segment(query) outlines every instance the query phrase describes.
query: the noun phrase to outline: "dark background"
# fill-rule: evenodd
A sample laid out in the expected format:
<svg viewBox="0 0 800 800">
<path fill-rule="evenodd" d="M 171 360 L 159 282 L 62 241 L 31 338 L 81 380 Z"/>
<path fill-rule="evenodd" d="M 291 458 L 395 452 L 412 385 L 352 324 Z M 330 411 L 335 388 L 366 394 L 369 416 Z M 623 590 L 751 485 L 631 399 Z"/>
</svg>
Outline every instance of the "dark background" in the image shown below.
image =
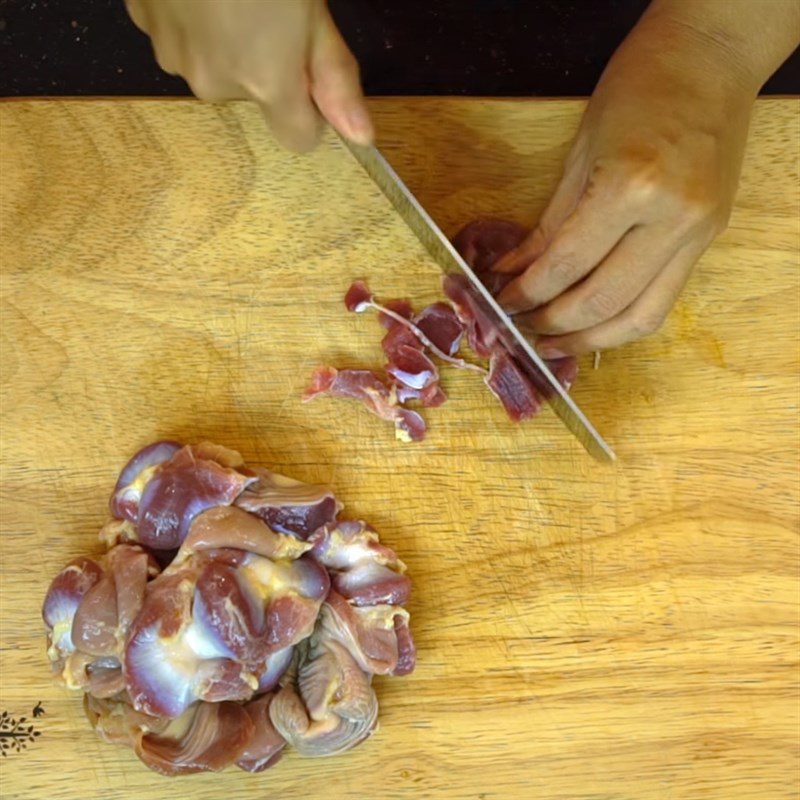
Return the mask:
<svg viewBox="0 0 800 800">
<path fill-rule="evenodd" d="M 648 4 L 648 0 L 331 0 L 331 8 L 345 37 L 360 62 L 366 93 L 378 95 L 450 94 L 504 96 L 577 96 L 590 94 L 608 58 Z M 0 0 L 0 96 L 58 95 L 178 95 L 190 93 L 183 80 L 162 73 L 154 61 L 148 39 L 129 21 L 122 0 Z M 800 94 L 800 52 L 796 52 L 765 86 L 765 94 Z"/>
</svg>

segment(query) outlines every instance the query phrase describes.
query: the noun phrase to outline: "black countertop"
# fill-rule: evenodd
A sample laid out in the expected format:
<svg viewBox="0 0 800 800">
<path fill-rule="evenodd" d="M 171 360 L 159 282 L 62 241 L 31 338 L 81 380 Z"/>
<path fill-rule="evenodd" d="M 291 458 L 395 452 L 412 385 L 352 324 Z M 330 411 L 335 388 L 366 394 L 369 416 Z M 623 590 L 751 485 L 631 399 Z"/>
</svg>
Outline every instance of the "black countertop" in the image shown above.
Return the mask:
<svg viewBox="0 0 800 800">
<path fill-rule="evenodd" d="M 577 96 L 590 94 L 607 60 L 646 7 L 648 0 L 332 0 L 331 7 L 344 35 L 359 60 L 366 93 L 376 95 Z M 188 95 L 185 82 L 162 72 L 155 63 L 148 40 L 129 20 L 121 0 L 0 0 L 0 96 L 73 95 Z M 800 50 L 796 52 L 764 87 L 764 94 L 800 94 Z"/>
</svg>

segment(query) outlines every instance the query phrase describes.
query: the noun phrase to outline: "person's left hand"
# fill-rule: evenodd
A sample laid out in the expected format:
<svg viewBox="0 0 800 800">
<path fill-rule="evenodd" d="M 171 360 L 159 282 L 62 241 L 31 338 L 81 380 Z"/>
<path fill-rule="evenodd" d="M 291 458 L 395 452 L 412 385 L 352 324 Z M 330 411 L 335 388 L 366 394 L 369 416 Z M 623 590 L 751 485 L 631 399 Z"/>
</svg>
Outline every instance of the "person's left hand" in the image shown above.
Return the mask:
<svg viewBox="0 0 800 800">
<path fill-rule="evenodd" d="M 641 54 L 622 50 L 610 64 L 589 103 L 576 140 L 567 159 L 564 174 L 536 229 L 514 250 L 497 263 L 495 270 L 520 274 L 499 296 L 499 301 L 514 314 L 521 327 L 538 336 L 537 350 L 546 358 L 574 355 L 618 346 L 654 332 L 663 323 L 700 255 L 727 224 L 738 180 L 754 95 L 753 89 L 722 76 L 704 74 L 696 62 L 655 58 L 652 65 L 641 64 Z"/>
</svg>

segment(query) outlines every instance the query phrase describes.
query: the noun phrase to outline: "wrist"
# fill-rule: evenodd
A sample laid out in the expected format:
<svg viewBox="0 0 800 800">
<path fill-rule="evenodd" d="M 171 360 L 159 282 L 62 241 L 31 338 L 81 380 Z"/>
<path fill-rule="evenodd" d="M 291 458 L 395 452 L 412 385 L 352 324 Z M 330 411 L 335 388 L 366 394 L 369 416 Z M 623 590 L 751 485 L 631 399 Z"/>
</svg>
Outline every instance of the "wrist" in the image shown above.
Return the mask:
<svg viewBox="0 0 800 800">
<path fill-rule="evenodd" d="M 705 34 L 686 20 L 664 13 L 644 17 L 614 55 L 603 75 L 599 86 L 616 93 L 665 101 L 676 109 L 681 106 L 702 107 L 708 116 L 723 118 L 731 114 L 749 110 L 758 93 L 762 82 L 723 37 Z"/>
</svg>

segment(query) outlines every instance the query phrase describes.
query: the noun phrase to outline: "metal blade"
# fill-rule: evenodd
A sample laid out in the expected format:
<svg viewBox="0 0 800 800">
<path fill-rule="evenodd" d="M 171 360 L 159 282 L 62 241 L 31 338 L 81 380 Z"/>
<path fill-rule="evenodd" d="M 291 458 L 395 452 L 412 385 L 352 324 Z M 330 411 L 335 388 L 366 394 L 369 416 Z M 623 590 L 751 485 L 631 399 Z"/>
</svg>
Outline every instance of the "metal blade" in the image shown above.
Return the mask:
<svg viewBox="0 0 800 800">
<path fill-rule="evenodd" d="M 501 339 L 520 366 L 539 387 L 545 386 L 550 390 L 541 392 L 556 414 L 590 454 L 601 461 L 612 461 L 617 457 L 578 406 L 548 369 L 545 363 L 488 291 L 377 149 L 353 144 L 342 138 L 342 141 L 373 180 L 445 273 L 461 273 L 469 279 L 471 285 L 485 303 L 484 309 L 501 333 Z"/>
</svg>

